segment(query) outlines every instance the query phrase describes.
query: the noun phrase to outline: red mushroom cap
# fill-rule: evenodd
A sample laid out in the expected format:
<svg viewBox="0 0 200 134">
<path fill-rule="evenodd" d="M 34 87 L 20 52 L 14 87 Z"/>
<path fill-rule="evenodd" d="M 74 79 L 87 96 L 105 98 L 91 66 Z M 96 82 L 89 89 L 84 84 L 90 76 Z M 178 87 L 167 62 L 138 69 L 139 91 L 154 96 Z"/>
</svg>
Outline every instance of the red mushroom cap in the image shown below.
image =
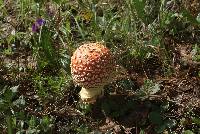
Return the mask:
<svg viewBox="0 0 200 134">
<path fill-rule="evenodd" d="M 110 79 L 111 81 L 114 70 L 114 58 L 112 54 L 109 49 L 100 43 L 89 43 L 87 44 L 81 45 L 74 53 L 72 57 L 71 58 L 71 71 L 74 82 L 80 86 L 84 87 L 85 88 L 95 88 L 102 87 L 110 82 Z"/>
</svg>

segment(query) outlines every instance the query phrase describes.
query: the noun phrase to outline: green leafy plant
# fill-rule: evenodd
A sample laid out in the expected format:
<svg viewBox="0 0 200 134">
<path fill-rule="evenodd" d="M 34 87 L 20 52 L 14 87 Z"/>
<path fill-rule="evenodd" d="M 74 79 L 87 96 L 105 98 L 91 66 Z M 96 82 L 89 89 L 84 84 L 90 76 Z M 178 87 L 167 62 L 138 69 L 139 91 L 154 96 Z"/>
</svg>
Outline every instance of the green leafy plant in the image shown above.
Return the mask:
<svg viewBox="0 0 200 134">
<path fill-rule="evenodd" d="M 195 134 L 190 130 L 186 130 L 182 133 L 187 134 Z"/>
<path fill-rule="evenodd" d="M 199 48 L 197 44 L 195 44 L 191 53 L 192 53 L 192 59 L 195 61 L 199 62 L 200 60 L 200 46 Z"/>
<path fill-rule="evenodd" d="M 156 94 L 160 89 L 160 87 L 158 83 L 155 83 L 151 80 L 147 79 L 146 81 L 145 79 L 144 85 L 136 92 L 138 93 L 136 93 L 139 98 L 145 99 L 151 96 L 152 95 Z"/>
<path fill-rule="evenodd" d="M 25 99 L 24 101 L 23 96 L 19 96 L 21 97 L 17 98 L 17 90 L 19 86 L 9 87 L 5 86 L 3 89 L 2 91 L 1 89 L 0 96 L 0 112 L 3 113 L 3 117 L 6 121 L 7 122 L 2 122 L 4 125 L 4 123 L 7 124 L 7 130 L 9 134 L 12 134 L 14 129 L 14 123 L 13 119 L 15 115 L 18 112 L 13 112 L 18 108 L 23 107 L 25 104 Z"/>
</svg>

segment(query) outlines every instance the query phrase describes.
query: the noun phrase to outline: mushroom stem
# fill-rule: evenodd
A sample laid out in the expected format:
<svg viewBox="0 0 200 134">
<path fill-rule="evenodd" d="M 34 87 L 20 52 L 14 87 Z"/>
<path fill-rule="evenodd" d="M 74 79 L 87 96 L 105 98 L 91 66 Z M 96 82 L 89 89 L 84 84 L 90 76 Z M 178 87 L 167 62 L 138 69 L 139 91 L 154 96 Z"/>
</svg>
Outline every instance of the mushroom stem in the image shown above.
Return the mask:
<svg viewBox="0 0 200 134">
<path fill-rule="evenodd" d="M 87 102 L 88 101 L 92 101 L 93 100 L 94 101 L 99 97 L 103 96 L 104 92 L 103 94 L 104 90 L 103 87 L 93 88 L 85 88 L 83 86 L 79 94 L 81 99 L 82 100 Z"/>
</svg>

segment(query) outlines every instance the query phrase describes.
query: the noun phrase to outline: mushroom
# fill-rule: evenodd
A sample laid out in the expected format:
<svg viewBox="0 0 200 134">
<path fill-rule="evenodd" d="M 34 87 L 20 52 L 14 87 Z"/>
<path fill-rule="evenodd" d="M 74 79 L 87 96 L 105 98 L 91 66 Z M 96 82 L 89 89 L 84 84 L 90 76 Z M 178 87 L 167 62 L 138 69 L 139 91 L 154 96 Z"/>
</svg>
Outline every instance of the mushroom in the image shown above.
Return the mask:
<svg viewBox="0 0 200 134">
<path fill-rule="evenodd" d="M 82 101 L 85 102 L 91 103 L 96 101 L 96 99 L 102 96 L 103 96 L 104 91 L 103 87 L 107 84 L 111 82 L 114 76 L 115 72 L 115 67 L 114 58 L 110 50 L 101 43 L 88 43 L 81 45 L 73 54 L 71 58 L 71 72 L 74 83 L 82 87 L 82 88 L 79 94 Z"/>
</svg>

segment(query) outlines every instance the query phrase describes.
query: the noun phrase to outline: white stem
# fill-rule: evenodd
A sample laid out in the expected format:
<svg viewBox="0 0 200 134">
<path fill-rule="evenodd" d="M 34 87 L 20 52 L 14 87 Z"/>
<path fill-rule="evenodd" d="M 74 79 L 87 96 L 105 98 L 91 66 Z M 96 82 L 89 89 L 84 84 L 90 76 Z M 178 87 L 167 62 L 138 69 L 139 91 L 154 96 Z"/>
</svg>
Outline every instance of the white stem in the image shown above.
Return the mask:
<svg viewBox="0 0 200 134">
<path fill-rule="evenodd" d="M 99 88 L 100 87 L 96 88 L 91 88 L 87 89 L 83 87 L 82 88 L 79 94 L 81 98 L 83 101 L 86 100 L 94 99 L 98 98 L 98 97 L 103 95 L 104 89 L 103 91 L 103 87 Z"/>
</svg>

